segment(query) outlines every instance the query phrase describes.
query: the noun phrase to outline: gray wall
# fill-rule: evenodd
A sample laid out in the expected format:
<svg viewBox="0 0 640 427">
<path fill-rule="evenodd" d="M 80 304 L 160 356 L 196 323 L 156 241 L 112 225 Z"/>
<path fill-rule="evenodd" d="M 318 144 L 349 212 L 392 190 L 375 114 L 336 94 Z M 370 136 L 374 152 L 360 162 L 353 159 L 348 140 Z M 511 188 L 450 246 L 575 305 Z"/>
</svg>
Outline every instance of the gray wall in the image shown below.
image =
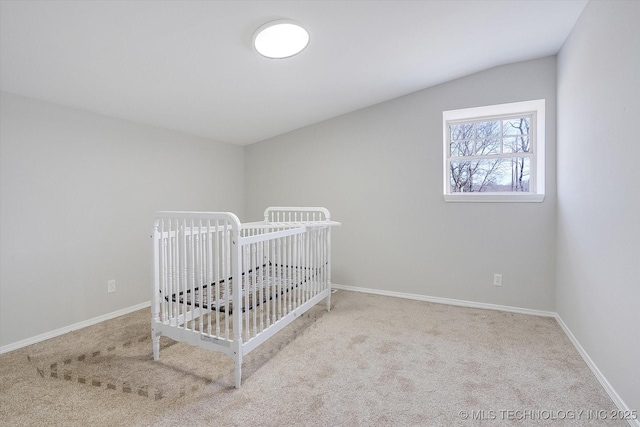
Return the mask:
<svg viewBox="0 0 640 427">
<path fill-rule="evenodd" d="M 640 118 L 640 2 L 591 2 L 586 7 L 558 57 L 558 162 L 557 311 L 585 350 L 630 409 L 640 409 L 640 225 L 640 189 L 638 175 L 640 152 L 638 125 Z"/>
<path fill-rule="evenodd" d="M 592 2 L 588 4 L 557 60 L 549 58 L 502 66 L 263 141 L 246 149 L 97 115 L 5 93 L 1 93 L 0 237 L 0 347 L 149 300 L 150 281 L 149 233 L 153 212 L 160 209 L 231 210 L 244 219 L 259 219 L 268 205 L 324 205 L 345 225 L 334 232 L 334 282 L 346 285 L 553 311 L 557 312 L 628 407 L 640 408 L 638 325 L 640 321 L 640 190 L 635 186 L 640 147 L 634 126 L 640 116 L 640 30 L 634 21 L 640 14 L 639 2 Z M 547 99 L 547 197 L 543 203 L 505 204 L 446 204 L 442 198 L 442 110 L 540 98 Z M 558 90 L 558 178 L 556 183 L 556 83 Z M 503 288 L 492 287 L 492 273 L 504 273 Z M 117 279 L 118 292 L 106 295 L 106 281 Z"/>
<path fill-rule="evenodd" d="M 244 148 L 114 119 L 1 92 L 0 176 L 1 260 L 0 277 L 0 347 L 150 300 L 150 236 L 154 212 L 163 209 L 199 210 L 230 210 L 242 215 L 244 206 Z M 108 279 L 116 279 L 117 293 L 106 294 Z"/>
<path fill-rule="evenodd" d="M 333 281 L 338 284 L 544 310 L 555 311 L 555 171 L 556 57 L 540 59 L 498 67 L 345 115 L 246 147 L 246 211 L 248 217 L 258 220 L 267 205 L 323 205 L 330 209 L 334 218 L 345 224 L 334 232 Z M 535 99 L 546 98 L 547 196 L 543 203 L 444 203 L 442 195 L 442 111 L 446 110 Z M 493 286 L 493 273 L 503 273 L 503 288 Z"/>
</svg>

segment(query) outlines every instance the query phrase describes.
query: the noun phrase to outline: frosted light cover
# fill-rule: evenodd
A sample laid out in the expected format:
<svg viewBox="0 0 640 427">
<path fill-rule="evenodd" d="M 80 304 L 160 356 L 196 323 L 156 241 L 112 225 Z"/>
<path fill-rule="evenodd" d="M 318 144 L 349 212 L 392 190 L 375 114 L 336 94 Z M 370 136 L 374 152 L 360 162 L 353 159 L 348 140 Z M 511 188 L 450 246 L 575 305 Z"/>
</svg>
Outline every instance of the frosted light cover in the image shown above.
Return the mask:
<svg viewBox="0 0 640 427">
<path fill-rule="evenodd" d="M 260 27 L 256 32 L 254 38 L 254 45 L 256 50 L 262 55 L 268 58 L 280 59 L 290 57 L 295 55 L 302 51 L 307 45 L 309 41 L 309 33 L 303 28 L 297 24 L 290 21 L 272 21 Z"/>
</svg>

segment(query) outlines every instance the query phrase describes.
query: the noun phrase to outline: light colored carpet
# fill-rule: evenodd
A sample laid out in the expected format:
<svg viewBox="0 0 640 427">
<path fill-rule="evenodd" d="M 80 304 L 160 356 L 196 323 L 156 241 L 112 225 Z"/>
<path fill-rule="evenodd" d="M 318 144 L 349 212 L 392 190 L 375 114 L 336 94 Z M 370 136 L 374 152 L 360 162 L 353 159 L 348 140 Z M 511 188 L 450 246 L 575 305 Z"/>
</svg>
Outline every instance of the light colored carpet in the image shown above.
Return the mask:
<svg viewBox="0 0 640 427">
<path fill-rule="evenodd" d="M 604 420 L 600 415 L 617 409 L 554 319 L 444 305 L 343 291 L 333 294 L 331 313 L 320 304 L 244 358 L 242 389 L 233 389 L 232 360 L 219 353 L 209 352 L 163 338 L 159 362 L 152 361 L 149 310 L 142 310 L 0 356 L 0 424 L 15 426 L 55 425 L 60 426 L 150 426 L 194 425 L 229 426 L 468 426 L 537 425 L 572 426 L 629 425 L 623 421 Z"/>
</svg>

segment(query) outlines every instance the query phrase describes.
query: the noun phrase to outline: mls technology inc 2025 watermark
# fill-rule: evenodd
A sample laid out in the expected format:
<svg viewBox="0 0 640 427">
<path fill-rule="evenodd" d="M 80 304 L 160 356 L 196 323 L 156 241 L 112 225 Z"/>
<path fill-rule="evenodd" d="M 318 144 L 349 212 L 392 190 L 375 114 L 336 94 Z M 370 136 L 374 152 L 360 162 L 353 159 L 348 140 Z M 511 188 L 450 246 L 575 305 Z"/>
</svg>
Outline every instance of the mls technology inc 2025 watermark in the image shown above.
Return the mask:
<svg viewBox="0 0 640 427">
<path fill-rule="evenodd" d="M 540 420 L 634 420 L 638 418 L 637 410 L 630 410 L 626 411 L 620 410 L 552 410 L 530 409 L 506 409 L 502 410 L 462 410 L 458 412 L 458 417 L 464 420 L 508 420 L 517 421 Z"/>
</svg>

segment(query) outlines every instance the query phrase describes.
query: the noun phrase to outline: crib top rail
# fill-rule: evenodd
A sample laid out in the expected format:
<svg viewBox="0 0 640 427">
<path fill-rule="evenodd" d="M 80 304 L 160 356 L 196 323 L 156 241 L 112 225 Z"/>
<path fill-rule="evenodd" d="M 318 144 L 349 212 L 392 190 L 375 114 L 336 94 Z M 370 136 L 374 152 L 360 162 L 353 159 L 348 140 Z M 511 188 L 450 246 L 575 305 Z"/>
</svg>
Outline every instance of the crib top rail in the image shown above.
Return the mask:
<svg viewBox="0 0 640 427">
<path fill-rule="evenodd" d="M 211 232 L 211 226 L 214 225 L 216 231 L 228 230 L 234 234 L 239 235 L 241 244 L 253 243 L 270 239 L 304 233 L 307 228 L 324 227 L 341 225 L 341 223 L 331 220 L 329 211 L 322 207 L 270 207 L 265 210 L 264 221 L 241 223 L 238 217 L 230 212 L 176 211 L 161 211 L 156 214 L 154 225 L 157 237 L 167 237 L 175 232 L 176 228 L 182 223 L 187 227 L 183 232 L 186 234 Z"/>
<path fill-rule="evenodd" d="M 168 219 L 179 220 L 202 220 L 221 221 L 228 222 L 232 229 L 237 230 L 241 230 L 241 223 L 238 217 L 234 213 L 228 212 L 213 212 L 191 211 L 160 211 L 156 213 L 154 225 L 158 225 L 160 221 Z"/>
<path fill-rule="evenodd" d="M 290 227 L 273 231 L 268 231 L 260 234 L 256 234 L 244 236 L 240 238 L 240 245 L 246 245 L 278 238 L 285 237 L 304 233 L 308 230 L 303 225 L 298 227 Z"/>
<path fill-rule="evenodd" d="M 268 207 L 264 213 L 264 222 L 267 224 L 297 224 L 310 226 L 315 224 L 333 226 L 338 226 L 342 224 L 333 220 L 332 222 L 329 210 L 323 207 Z"/>
<path fill-rule="evenodd" d="M 181 211 L 157 211 L 154 228 L 156 239 L 177 237 L 178 228 L 183 236 L 187 236 L 222 232 L 226 233 L 230 232 L 238 237 L 238 243 L 242 246 L 264 241 L 305 233 L 308 229 L 302 224 L 287 223 L 283 224 L 266 224 L 262 222 L 242 223 L 235 214 L 227 212 L 203 212 Z"/>
</svg>

